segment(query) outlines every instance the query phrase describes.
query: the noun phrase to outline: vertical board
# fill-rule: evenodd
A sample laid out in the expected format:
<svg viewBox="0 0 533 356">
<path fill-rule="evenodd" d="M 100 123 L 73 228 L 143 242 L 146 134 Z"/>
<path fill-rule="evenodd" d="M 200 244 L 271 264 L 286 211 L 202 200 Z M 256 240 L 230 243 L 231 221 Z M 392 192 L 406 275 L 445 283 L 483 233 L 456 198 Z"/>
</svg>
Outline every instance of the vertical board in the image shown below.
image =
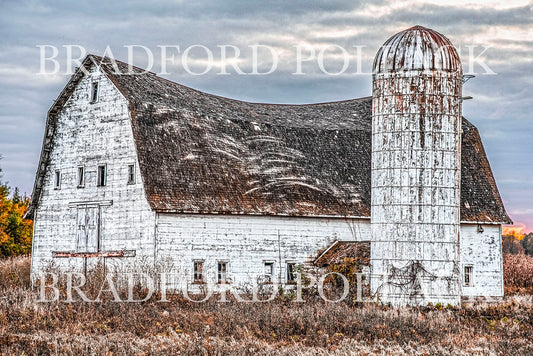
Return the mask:
<svg viewBox="0 0 533 356">
<path fill-rule="evenodd" d="M 81 206 L 77 208 L 77 252 L 97 252 L 99 245 L 99 233 L 100 211 L 99 206 Z"/>
</svg>

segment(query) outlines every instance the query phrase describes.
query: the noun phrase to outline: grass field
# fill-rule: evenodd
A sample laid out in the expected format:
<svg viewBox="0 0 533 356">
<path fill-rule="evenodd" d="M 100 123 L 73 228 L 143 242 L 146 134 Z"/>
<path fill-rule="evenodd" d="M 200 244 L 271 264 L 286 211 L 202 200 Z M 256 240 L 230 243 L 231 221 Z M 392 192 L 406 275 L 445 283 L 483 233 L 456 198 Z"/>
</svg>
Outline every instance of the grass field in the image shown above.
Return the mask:
<svg viewBox="0 0 533 356">
<path fill-rule="evenodd" d="M 407 354 L 424 355 L 486 355 L 495 354 L 520 355 L 533 354 L 533 298 L 528 295 L 509 296 L 498 303 L 484 303 L 466 304 L 461 308 L 393 308 L 368 304 L 353 306 L 346 303 L 328 303 L 309 295 L 304 303 L 295 303 L 288 298 L 281 296 L 268 303 L 218 303 L 216 298 L 204 303 L 193 303 L 181 297 L 173 297 L 169 303 L 158 302 L 157 298 L 141 303 L 117 303 L 110 301 L 91 303 L 38 302 L 39 294 L 30 288 L 28 256 L 0 261 L 0 354 L 7 355 L 228 355 L 367 355 L 374 354 L 397 355 Z"/>
</svg>

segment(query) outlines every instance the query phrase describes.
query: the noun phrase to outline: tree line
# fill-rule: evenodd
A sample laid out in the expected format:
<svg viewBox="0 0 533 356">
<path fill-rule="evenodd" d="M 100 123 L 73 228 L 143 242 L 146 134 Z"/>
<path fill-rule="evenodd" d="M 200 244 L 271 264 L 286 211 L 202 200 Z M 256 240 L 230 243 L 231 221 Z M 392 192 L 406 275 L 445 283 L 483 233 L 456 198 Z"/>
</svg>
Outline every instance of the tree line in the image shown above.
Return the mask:
<svg viewBox="0 0 533 356">
<path fill-rule="evenodd" d="M 23 218 L 29 206 L 30 198 L 25 196 L 21 196 L 18 189 L 9 187 L 7 183 L 0 182 L 0 257 L 5 257 L 17 255 L 28 254 L 31 252 L 32 237 L 33 231 L 33 221 Z M 2 170 L 0 166 L 0 180 L 2 177 Z"/>
</svg>

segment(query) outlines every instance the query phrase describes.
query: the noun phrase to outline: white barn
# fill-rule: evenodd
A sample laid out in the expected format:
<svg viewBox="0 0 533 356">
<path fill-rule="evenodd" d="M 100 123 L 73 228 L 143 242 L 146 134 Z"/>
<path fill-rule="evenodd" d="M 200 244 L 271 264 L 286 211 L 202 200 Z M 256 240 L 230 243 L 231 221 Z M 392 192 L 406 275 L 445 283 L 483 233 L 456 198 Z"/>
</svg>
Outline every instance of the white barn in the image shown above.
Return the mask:
<svg viewBox="0 0 533 356">
<path fill-rule="evenodd" d="M 395 304 L 460 303 L 460 296 L 503 296 L 501 224 L 509 223 L 476 127 L 461 116 L 462 70 L 457 54 L 450 42 L 437 32 L 418 26 L 396 34 L 380 50 L 375 60 L 373 97 L 309 105 L 281 105 L 249 103 L 206 94 L 110 59 L 91 55 L 86 57 L 48 112 L 44 140 L 28 216 L 35 220 L 31 272 L 35 274 L 50 265 L 81 271 L 101 263 L 111 266 L 162 266 L 188 284 L 229 280 L 237 286 L 265 276 L 282 284 L 290 282 L 293 266 L 315 260 L 318 253 L 339 242 L 371 241 L 371 290 L 380 293 L 381 300 Z"/>
</svg>

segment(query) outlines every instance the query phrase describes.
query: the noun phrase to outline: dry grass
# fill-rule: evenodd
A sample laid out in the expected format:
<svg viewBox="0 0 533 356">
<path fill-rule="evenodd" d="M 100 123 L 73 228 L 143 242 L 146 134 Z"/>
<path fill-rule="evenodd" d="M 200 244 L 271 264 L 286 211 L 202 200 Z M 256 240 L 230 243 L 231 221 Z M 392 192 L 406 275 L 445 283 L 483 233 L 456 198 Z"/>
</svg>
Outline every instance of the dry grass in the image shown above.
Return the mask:
<svg viewBox="0 0 533 356">
<path fill-rule="evenodd" d="M 533 353 L 533 301 L 532 297 L 516 296 L 496 304 L 477 303 L 459 309 L 415 308 L 394 309 L 370 304 L 354 308 L 342 303 L 337 304 L 325 303 L 313 297 L 304 303 L 294 303 L 286 298 L 280 298 L 268 303 L 218 303 L 215 298 L 205 303 L 194 303 L 175 296 L 169 304 L 152 300 L 140 304 L 105 301 L 101 303 L 41 303 L 37 301 L 38 295 L 29 288 L 29 257 L 0 261 L 0 354 L 51 355 L 171 355 L 175 354 L 198 355 L 317 355 L 334 354 L 339 355 L 400 354 L 440 355 L 503 354 L 516 355 Z"/>
<path fill-rule="evenodd" d="M 507 295 L 516 294 L 533 294 L 533 257 L 525 254 L 516 254 L 504 253 L 503 257 L 504 259 L 503 267 L 505 286 L 505 292 Z"/>
</svg>

